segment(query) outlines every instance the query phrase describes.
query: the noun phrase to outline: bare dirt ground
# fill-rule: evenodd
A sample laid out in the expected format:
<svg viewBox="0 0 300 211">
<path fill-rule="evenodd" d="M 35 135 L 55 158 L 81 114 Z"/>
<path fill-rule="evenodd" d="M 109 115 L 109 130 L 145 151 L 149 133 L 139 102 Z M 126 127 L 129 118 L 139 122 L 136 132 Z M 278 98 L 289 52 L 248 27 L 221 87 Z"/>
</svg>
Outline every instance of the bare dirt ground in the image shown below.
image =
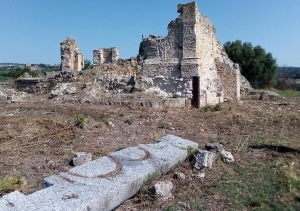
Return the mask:
<svg viewBox="0 0 300 211">
<path fill-rule="evenodd" d="M 90 152 L 96 158 L 125 147 L 134 146 L 140 143 L 153 143 L 163 135 L 172 134 L 197 142 L 202 149 L 207 142 L 218 142 L 223 144 L 225 149 L 232 152 L 236 162 L 232 165 L 224 164 L 218 158 L 211 169 L 206 171 L 206 176 L 204 180 L 199 180 L 187 161 L 168 174 L 163 176 L 163 179 L 171 180 L 175 185 L 173 192 L 174 198 L 164 202 L 153 199 L 145 189 L 136 196 L 121 205 L 117 210 L 249 210 L 257 208 L 262 210 L 288 208 L 292 210 L 300 207 L 299 180 L 297 169 L 300 169 L 300 98 L 271 101 L 247 101 L 224 103 L 221 111 L 213 111 L 201 109 L 134 109 L 118 106 L 98 106 L 89 104 L 71 103 L 62 103 L 49 100 L 44 96 L 36 96 L 29 102 L 5 104 L 0 104 L 0 180 L 10 175 L 19 175 L 27 179 L 27 185 L 20 190 L 27 194 L 42 188 L 43 178 L 71 168 L 69 163 L 73 156 L 74 152 Z M 76 125 L 75 120 L 77 114 L 83 114 L 86 121 L 85 127 L 81 128 Z M 172 180 L 172 176 L 175 171 L 186 173 L 187 179 L 183 181 Z M 289 173 L 297 176 L 288 177 Z M 294 187 L 294 181 L 290 178 L 296 178 Z"/>
</svg>

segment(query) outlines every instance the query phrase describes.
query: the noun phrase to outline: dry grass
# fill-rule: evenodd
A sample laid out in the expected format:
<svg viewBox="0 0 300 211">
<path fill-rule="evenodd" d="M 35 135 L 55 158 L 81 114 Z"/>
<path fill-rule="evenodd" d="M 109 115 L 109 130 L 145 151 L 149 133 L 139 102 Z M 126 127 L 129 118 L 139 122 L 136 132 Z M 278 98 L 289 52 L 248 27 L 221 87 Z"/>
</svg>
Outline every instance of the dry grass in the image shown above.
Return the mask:
<svg viewBox="0 0 300 211">
<path fill-rule="evenodd" d="M 26 191 L 27 186 L 27 182 L 26 178 L 23 177 L 19 175 L 13 175 L 11 176 L 7 176 L 0 180 L 0 195 L 2 195 L 8 192 L 10 192 L 16 190 L 22 191 Z"/>
<path fill-rule="evenodd" d="M 84 151 L 92 153 L 94 158 L 105 155 L 117 150 L 122 146 L 130 147 L 142 143 L 153 143 L 161 137 L 167 134 L 173 134 L 197 142 L 202 149 L 207 142 L 218 142 L 223 144 L 225 149 L 232 152 L 236 162 L 232 165 L 227 165 L 218 160 L 213 164 L 213 168 L 206 172 L 206 178 L 202 180 L 197 179 L 188 160 L 175 170 L 186 174 L 187 179 L 183 181 L 172 180 L 174 171 L 162 177 L 173 182 L 175 187 L 173 194 L 175 199 L 165 202 L 153 200 L 145 191 L 121 205 L 120 209 L 127 210 L 233 210 L 270 209 L 288 209 L 292 210 L 299 205 L 299 178 L 300 122 L 299 99 L 281 101 L 246 101 L 238 103 L 224 103 L 221 110 L 217 112 L 192 109 L 170 109 L 160 110 L 132 109 L 124 107 L 97 106 L 89 104 L 52 102 L 47 100 L 29 103 L 17 104 L 1 104 L 0 120 L 0 178 L 4 178 L 14 172 L 26 179 L 28 188 L 22 191 L 27 194 L 42 187 L 42 178 L 68 169 L 74 152 Z M 86 117 L 86 123 L 84 127 L 80 128 L 74 125 L 74 118 L 79 113 Z M 253 197 L 261 186 L 265 191 L 259 192 L 261 198 L 267 199 L 263 201 Z M 125 121 L 130 118 L 135 121 Z M 113 125 L 107 123 L 112 121 Z"/>
</svg>

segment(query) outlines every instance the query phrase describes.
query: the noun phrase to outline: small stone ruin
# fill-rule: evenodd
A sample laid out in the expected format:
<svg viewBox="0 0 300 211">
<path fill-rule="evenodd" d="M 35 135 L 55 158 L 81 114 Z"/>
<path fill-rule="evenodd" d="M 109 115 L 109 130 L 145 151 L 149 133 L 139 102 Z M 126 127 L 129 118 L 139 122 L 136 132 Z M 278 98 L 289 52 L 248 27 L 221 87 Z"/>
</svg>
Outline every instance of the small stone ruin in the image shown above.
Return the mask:
<svg viewBox="0 0 300 211">
<path fill-rule="evenodd" d="M 117 48 L 115 47 L 111 47 L 113 48 L 103 48 L 97 49 L 93 51 L 93 61 L 94 65 L 97 65 L 105 63 L 111 63 L 115 64 L 119 59 L 119 53 Z"/>
<path fill-rule="evenodd" d="M 61 61 L 61 65 L 60 69 L 63 70 L 76 71 L 80 71 L 83 69 L 84 65 L 84 59 L 83 55 L 80 50 L 76 43 L 75 39 L 69 38 L 60 43 Z"/>
</svg>

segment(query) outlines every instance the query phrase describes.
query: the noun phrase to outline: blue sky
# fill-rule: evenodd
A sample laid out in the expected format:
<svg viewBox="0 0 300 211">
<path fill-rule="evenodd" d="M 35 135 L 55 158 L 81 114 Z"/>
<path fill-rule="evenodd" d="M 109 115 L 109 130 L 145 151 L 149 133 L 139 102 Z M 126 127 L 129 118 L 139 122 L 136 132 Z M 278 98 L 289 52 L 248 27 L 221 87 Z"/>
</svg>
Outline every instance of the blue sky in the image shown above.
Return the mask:
<svg viewBox="0 0 300 211">
<path fill-rule="evenodd" d="M 166 36 L 168 23 L 178 17 L 176 4 L 190 2 L 185 0 L 65 0 L 0 0 L 0 62 L 39 63 L 47 63 L 51 64 L 60 63 L 60 48 L 59 43 L 67 37 L 74 37 L 86 58 L 92 60 L 92 51 L 97 48 L 108 47 L 118 47 L 122 59 L 137 55 L 142 35 L 147 36 L 151 34 Z M 267 52 L 271 52 L 280 66 L 300 66 L 300 0 L 198 0 L 197 2 L 200 12 L 208 17 L 213 23 L 217 31 L 217 36 L 223 44 L 228 41 L 233 41 L 237 39 L 250 42 L 254 45 L 261 45 Z"/>
</svg>

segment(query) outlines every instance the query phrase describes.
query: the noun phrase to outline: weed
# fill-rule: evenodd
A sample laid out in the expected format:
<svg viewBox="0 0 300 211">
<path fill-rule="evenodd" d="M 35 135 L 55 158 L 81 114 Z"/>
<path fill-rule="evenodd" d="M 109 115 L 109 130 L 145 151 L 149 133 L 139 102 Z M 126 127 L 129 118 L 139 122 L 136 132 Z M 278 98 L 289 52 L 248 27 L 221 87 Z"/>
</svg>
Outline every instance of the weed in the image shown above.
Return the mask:
<svg viewBox="0 0 300 211">
<path fill-rule="evenodd" d="M 101 119 L 101 120 L 104 124 L 109 125 L 109 123 L 108 119 L 104 118 Z"/>
<path fill-rule="evenodd" d="M 97 151 L 92 154 L 96 157 L 100 157 L 108 155 L 110 152 L 106 149 L 101 149 Z"/>
<path fill-rule="evenodd" d="M 190 146 L 187 148 L 188 156 L 192 156 L 193 155 L 197 152 L 197 148 L 195 148 Z"/>
<path fill-rule="evenodd" d="M 170 129 L 170 125 L 166 122 L 162 121 L 164 122 L 160 122 L 159 127 L 159 128 L 164 129 Z"/>
<path fill-rule="evenodd" d="M 117 152 L 118 151 L 125 149 L 127 147 L 124 145 L 119 145 Z"/>
<path fill-rule="evenodd" d="M 128 117 L 124 122 L 130 125 L 133 123 L 133 118 L 132 117 Z"/>
<path fill-rule="evenodd" d="M 0 194 L 3 194 L 11 191 L 23 189 L 27 184 L 27 182 L 25 178 L 21 176 L 8 176 L 1 180 L 0 181 Z"/>
<path fill-rule="evenodd" d="M 75 118 L 75 123 L 78 127 L 83 128 L 86 120 L 85 119 L 84 115 L 82 114 L 77 114 Z"/>
<path fill-rule="evenodd" d="M 154 133 L 154 132 L 150 135 L 149 139 L 153 142 L 155 142 L 160 138 L 160 134 Z"/>
<path fill-rule="evenodd" d="M 155 174 L 148 175 L 147 179 L 144 180 L 140 188 L 139 192 L 142 193 L 148 193 L 149 188 L 153 181 L 159 178 L 159 174 L 157 174 L 153 173 Z"/>
<path fill-rule="evenodd" d="M 213 110 L 216 111 L 221 111 L 223 108 L 221 103 L 219 103 L 215 105 Z"/>
<path fill-rule="evenodd" d="M 57 106 L 53 106 L 55 107 L 52 107 L 51 112 L 56 112 L 57 110 Z"/>
<path fill-rule="evenodd" d="M 207 105 L 203 107 L 203 111 L 206 112 L 211 111 L 211 107 L 208 105 Z"/>
</svg>

